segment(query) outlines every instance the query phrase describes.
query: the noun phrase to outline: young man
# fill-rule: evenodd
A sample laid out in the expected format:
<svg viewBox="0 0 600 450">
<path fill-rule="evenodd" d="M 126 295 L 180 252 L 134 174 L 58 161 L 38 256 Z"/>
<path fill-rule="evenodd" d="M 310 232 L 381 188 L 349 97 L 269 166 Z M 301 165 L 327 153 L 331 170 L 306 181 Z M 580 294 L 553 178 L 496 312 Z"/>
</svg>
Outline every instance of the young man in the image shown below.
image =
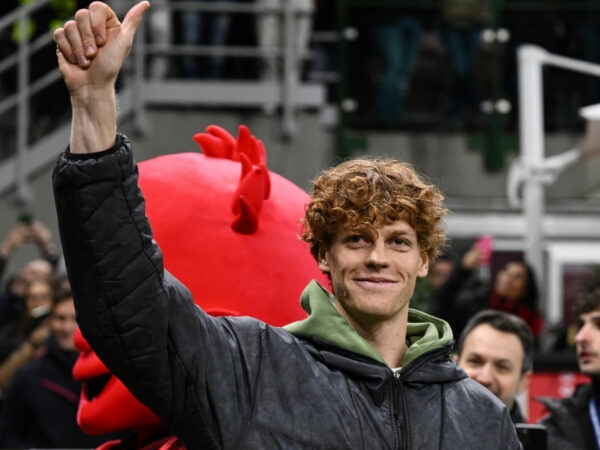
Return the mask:
<svg viewBox="0 0 600 450">
<path fill-rule="evenodd" d="M 250 318 L 210 317 L 195 305 L 188 289 L 166 272 L 145 213 L 129 141 L 117 133 L 114 83 L 148 3 L 144 1 L 131 8 L 121 24 L 108 5 L 96 1 L 55 32 L 60 68 L 71 95 L 73 123 L 69 150 L 59 158 L 53 177 L 61 237 L 82 333 L 101 359 L 190 449 L 221 448 L 269 449 L 434 448 L 480 449 L 484 438 L 488 449 L 520 448 L 507 408 L 484 388 L 471 380 L 449 357 L 453 337 L 446 322 L 407 309 L 417 277 L 426 276 L 428 264 L 444 241 L 442 196 L 435 187 L 424 183 L 413 170 L 396 161 L 352 161 L 326 172 L 316 179 L 303 234 L 322 270 L 330 275 L 334 295 L 314 282 L 308 285 L 300 300 L 310 317 L 281 330 Z"/>
<path fill-rule="evenodd" d="M 493 310 L 483 310 L 470 319 L 459 339 L 456 351 L 455 359 L 471 378 L 483 385 L 495 395 L 508 407 L 514 423 L 527 423 L 516 401 L 516 397 L 527 389 L 533 366 L 533 358 L 534 340 L 530 328 L 522 319 L 515 315 L 501 311 Z"/>
<path fill-rule="evenodd" d="M 548 398 L 540 399 L 551 414 L 538 421 L 547 427 L 548 439 L 548 450 L 588 450 L 600 448 L 600 416 L 598 412 L 600 403 L 600 295 L 597 291 L 589 294 L 581 299 L 575 306 L 575 312 L 578 319 L 578 331 L 575 337 L 575 341 L 579 367 L 580 371 L 591 378 L 591 383 L 578 386 L 572 396 L 561 400 Z"/>
</svg>

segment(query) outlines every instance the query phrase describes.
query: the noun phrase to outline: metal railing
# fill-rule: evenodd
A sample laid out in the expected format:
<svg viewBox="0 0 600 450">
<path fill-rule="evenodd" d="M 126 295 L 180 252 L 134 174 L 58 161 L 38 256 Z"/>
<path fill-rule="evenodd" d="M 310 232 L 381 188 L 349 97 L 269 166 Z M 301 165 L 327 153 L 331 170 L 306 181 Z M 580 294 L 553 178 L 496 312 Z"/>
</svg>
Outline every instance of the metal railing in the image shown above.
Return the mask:
<svg viewBox="0 0 600 450">
<path fill-rule="evenodd" d="M 29 171 L 25 164 L 29 137 L 30 117 L 29 101 L 31 97 L 45 88 L 60 78 L 58 69 L 53 70 L 30 83 L 29 78 L 31 63 L 30 59 L 32 54 L 44 47 L 53 43 L 52 35 L 49 31 L 30 41 L 27 33 L 22 32 L 18 43 L 16 52 L 0 61 L 0 76 L 5 76 L 10 69 L 16 69 L 16 92 L 0 100 L 0 115 L 8 114 L 11 109 L 16 108 L 14 176 L 14 183 L 16 190 L 16 199 L 18 203 L 28 202 L 31 196 L 27 183 Z M 45 6 L 49 4 L 51 0 L 39 0 L 31 4 L 17 9 L 0 19 L 0 33 L 18 24 L 21 30 L 26 30 L 32 15 Z"/>
<path fill-rule="evenodd" d="M 245 14 L 255 18 L 258 14 L 274 13 L 283 15 L 282 45 L 270 48 L 260 48 L 256 46 L 234 45 L 212 46 L 206 45 L 154 44 L 151 39 L 140 38 L 147 35 L 147 20 L 143 20 L 127 66 L 123 71 L 128 100 L 120 103 L 120 113 L 131 114 L 138 131 L 143 132 L 147 129 L 144 111 L 148 105 L 164 103 L 172 104 L 219 105 L 226 107 L 257 106 L 265 99 L 270 99 L 281 107 L 281 131 L 284 138 L 294 137 L 295 123 L 295 112 L 298 108 L 317 106 L 325 102 L 324 81 L 298 85 L 293 72 L 297 66 L 298 59 L 305 60 L 312 58 L 309 49 L 295 49 L 293 36 L 296 19 L 311 12 L 295 10 L 291 2 L 284 2 L 283 8 L 266 8 L 251 4 L 235 2 L 160 2 L 156 1 L 147 13 L 152 14 L 166 7 L 171 14 L 194 11 L 212 13 Z M 14 190 L 16 204 L 28 204 L 31 197 L 27 179 L 43 164 L 48 164 L 49 156 L 41 158 L 32 157 L 34 148 L 38 144 L 32 136 L 32 121 L 31 100 L 34 95 L 56 83 L 63 83 L 57 67 L 44 74 L 35 80 L 31 80 L 32 54 L 48 46 L 54 47 L 53 31 L 49 30 L 31 41 L 25 36 L 18 42 L 16 52 L 0 60 L 0 77 L 12 70 L 16 72 L 16 92 L 6 92 L 0 99 L 0 116 L 14 118 L 14 139 L 5 140 L 0 163 L 0 193 Z M 262 58 L 272 56 L 281 59 L 282 71 L 281 78 L 274 83 L 268 84 L 256 79 L 236 80 L 183 80 L 176 78 L 157 80 L 146 75 L 146 65 L 149 58 L 163 57 L 206 56 L 217 55 L 227 58 Z M 10 36 L 12 27 L 19 26 L 24 30 L 35 13 L 50 4 L 51 0 L 37 0 L 29 5 L 18 8 L 0 19 L 0 32 Z M 56 125 L 54 132 L 61 126 L 67 131 L 69 126 L 65 123 Z M 220 99 L 214 97 L 214 92 L 226 94 Z M 128 104 L 128 110 L 123 112 L 123 103 Z M 197 88 L 206 83 L 206 89 Z M 327 35 L 325 39 L 330 40 L 331 36 Z"/>
</svg>

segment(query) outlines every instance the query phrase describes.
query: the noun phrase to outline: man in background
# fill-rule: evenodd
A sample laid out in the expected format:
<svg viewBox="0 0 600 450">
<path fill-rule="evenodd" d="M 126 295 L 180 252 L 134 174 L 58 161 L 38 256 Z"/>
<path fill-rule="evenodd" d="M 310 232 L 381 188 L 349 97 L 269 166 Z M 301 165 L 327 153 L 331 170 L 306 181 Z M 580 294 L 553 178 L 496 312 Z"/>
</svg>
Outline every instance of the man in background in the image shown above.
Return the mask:
<svg viewBox="0 0 600 450">
<path fill-rule="evenodd" d="M 472 317 L 467 324 L 458 342 L 455 358 L 458 363 L 469 376 L 484 386 L 497 396 L 509 409 L 513 423 L 527 423 L 523 415 L 516 400 L 517 396 L 527 389 L 532 372 L 534 341 L 530 328 L 522 319 L 515 315 L 501 311 L 493 310 L 483 310 Z"/>
<path fill-rule="evenodd" d="M 600 423 L 598 409 L 599 402 L 600 370 L 600 292 L 590 292 L 575 304 L 575 314 L 577 318 L 577 333 L 575 337 L 575 343 L 580 371 L 591 378 L 591 383 L 578 386 L 572 396 L 562 399 L 543 398 L 539 400 L 546 406 L 550 414 L 538 422 L 545 425 L 548 433 L 548 450 L 568 450 L 575 449 L 582 450 L 599 448 L 600 442 Z"/>
</svg>

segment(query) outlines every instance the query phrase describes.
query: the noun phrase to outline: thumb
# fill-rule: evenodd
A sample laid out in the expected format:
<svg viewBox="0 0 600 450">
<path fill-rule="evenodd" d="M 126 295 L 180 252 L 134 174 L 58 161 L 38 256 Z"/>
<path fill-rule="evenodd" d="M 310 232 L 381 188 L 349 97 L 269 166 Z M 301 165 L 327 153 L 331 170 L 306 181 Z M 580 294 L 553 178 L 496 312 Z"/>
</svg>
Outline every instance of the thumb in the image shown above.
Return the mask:
<svg viewBox="0 0 600 450">
<path fill-rule="evenodd" d="M 134 5 L 127 13 L 123 20 L 122 25 L 122 29 L 125 34 L 129 36 L 132 40 L 144 14 L 146 10 L 150 7 L 150 3 L 145 0 Z"/>
</svg>

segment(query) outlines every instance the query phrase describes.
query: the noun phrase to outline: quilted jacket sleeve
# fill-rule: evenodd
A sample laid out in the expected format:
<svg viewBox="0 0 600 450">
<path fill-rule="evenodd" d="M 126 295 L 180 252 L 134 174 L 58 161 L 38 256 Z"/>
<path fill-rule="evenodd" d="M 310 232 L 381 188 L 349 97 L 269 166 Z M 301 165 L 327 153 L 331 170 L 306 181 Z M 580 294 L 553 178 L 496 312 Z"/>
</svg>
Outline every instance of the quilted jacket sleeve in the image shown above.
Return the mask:
<svg viewBox="0 0 600 450">
<path fill-rule="evenodd" d="M 122 380 L 135 396 L 152 409 L 173 432 L 183 435 L 206 436 L 202 448 L 213 448 L 205 442 L 214 442 L 218 433 L 209 386 L 245 379 L 235 361 L 236 341 L 227 328 L 227 321 L 212 318 L 202 312 L 194 303 L 188 290 L 164 270 L 161 252 L 152 237 L 152 230 L 145 214 L 144 200 L 138 186 L 137 168 L 126 136 L 118 136 L 114 149 L 83 157 L 65 152 L 60 156 L 53 174 L 54 191 L 62 246 L 76 305 L 78 323 L 84 336 L 109 369 Z M 223 404 L 236 409 L 242 421 L 247 403 L 242 383 L 235 392 L 237 397 L 227 400 L 228 391 L 221 391 Z M 229 365 L 220 363 L 215 367 L 206 365 L 220 360 L 233 361 Z M 229 432 L 235 432 L 235 423 L 229 422 Z M 233 356 L 226 359 L 227 352 Z"/>
</svg>

